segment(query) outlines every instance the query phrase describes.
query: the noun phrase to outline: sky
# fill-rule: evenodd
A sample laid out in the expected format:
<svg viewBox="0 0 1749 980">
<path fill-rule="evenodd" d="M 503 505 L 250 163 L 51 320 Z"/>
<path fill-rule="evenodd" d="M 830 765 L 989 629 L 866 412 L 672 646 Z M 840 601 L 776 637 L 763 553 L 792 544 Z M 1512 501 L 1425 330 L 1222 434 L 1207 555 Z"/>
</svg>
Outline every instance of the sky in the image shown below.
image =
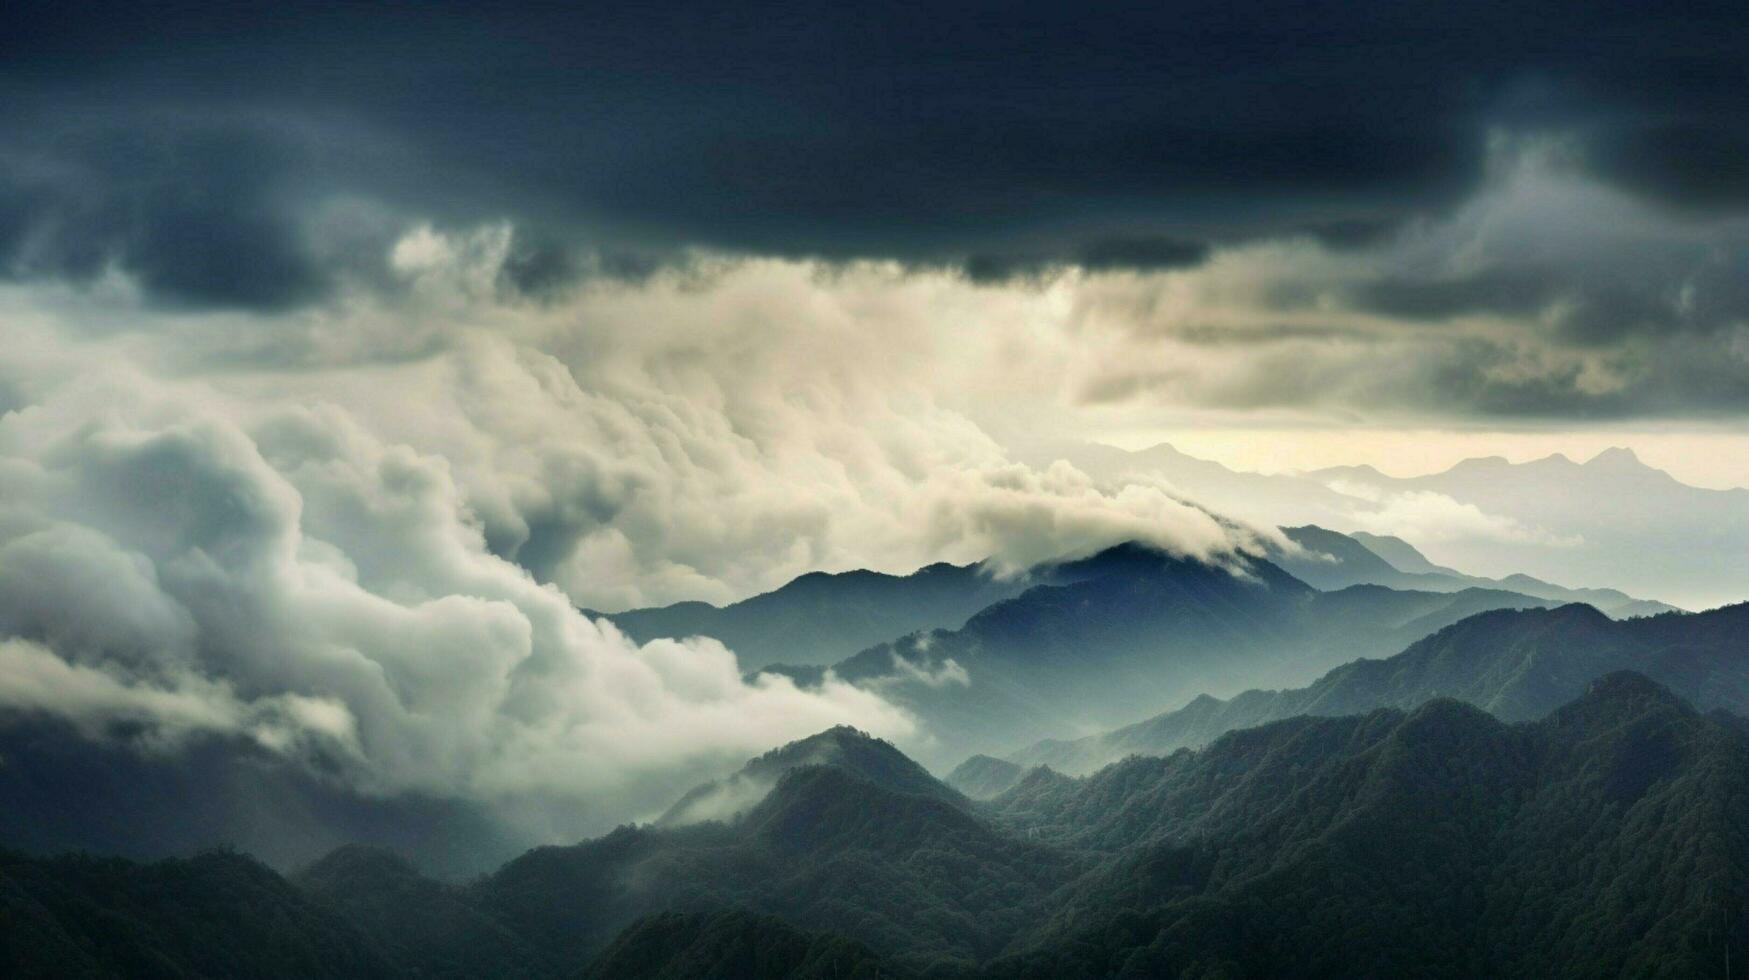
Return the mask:
<svg viewBox="0 0 1749 980">
<path fill-rule="evenodd" d="M 1114 485 L 1034 457 L 1037 446 L 1097 440 L 1134 449 L 1163 442 L 1243 468 L 1277 472 L 1365 462 L 1397 476 L 1438 470 L 1471 455 L 1588 457 L 1618 444 L 1701 487 L 1749 486 L 1749 33 L 1741 4 L 1492 3 L 853 4 L 47 4 L 11 4 L 0 49 L 0 611 L 1 704 L 65 715 L 98 737 L 127 720 L 156 751 L 219 730 L 290 755 L 317 753 L 372 790 L 657 798 L 690 775 L 841 719 L 903 737 L 911 721 L 866 691 L 742 682 L 729 650 L 636 646 L 576 610 L 747 597 L 805 571 L 990 559 L 1006 570 L 1132 537 L 1216 561 L 1273 534 L 1224 521 L 1155 480 Z"/>
</svg>

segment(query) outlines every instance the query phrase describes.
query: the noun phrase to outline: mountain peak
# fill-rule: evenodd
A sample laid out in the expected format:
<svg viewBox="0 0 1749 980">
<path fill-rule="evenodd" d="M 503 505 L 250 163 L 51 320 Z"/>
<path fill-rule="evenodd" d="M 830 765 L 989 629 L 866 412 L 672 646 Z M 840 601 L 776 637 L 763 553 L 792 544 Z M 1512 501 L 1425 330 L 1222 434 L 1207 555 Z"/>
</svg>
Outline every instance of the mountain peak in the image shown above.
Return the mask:
<svg viewBox="0 0 1749 980">
<path fill-rule="evenodd" d="M 1597 454 L 1584 464 L 1588 468 L 1623 470 L 1632 470 L 1651 469 L 1637 455 L 1632 449 L 1624 447 L 1612 447 Z"/>
<path fill-rule="evenodd" d="M 760 802 L 785 775 L 801 768 L 820 767 L 840 769 L 888 789 L 955 802 L 964 802 L 957 792 L 936 779 L 889 742 L 847 725 L 840 725 L 784 745 L 749 761 L 740 771 L 725 779 L 704 784 L 688 792 L 657 820 L 658 825 L 675 826 L 705 821 L 730 819 Z"/>
<path fill-rule="evenodd" d="M 1480 470 L 1488 470 L 1509 467 L 1511 464 L 1509 460 L 1503 456 L 1496 455 L 1492 456 L 1466 458 L 1455 464 L 1446 472 L 1453 473 Z"/>
<path fill-rule="evenodd" d="M 1559 728 L 1579 725 L 1588 728 L 1612 728 L 1629 719 L 1654 711 L 1674 711 L 1690 716 L 1695 712 L 1685 701 L 1657 682 L 1637 671 L 1621 670 L 1599 677 L 1588 685 L 1584 694 L 1550 716 L 1549 722 Z"/>
<path fill-rule="evenodd" d="M 810 736 L 788 743 L 748 762 L 747 770 L 796 768 L 802 765 L 823 764 L 843 764 L 864 757 L 909 761 L 900 751 L 889 742 L 849 725 L 840 724 Z"/>
<path fill-rule="evenodd" d="M 340 847 L 315 861 L 296 875 L 295 879 L 308 889 L 345 891 L 357 888 L 362 883 L 404 882 L 421 880 L 423 876 L 400 854 L 390 849 L 360 844 L 349 844 Z"/>
<path fill-rule="evenodd" d="M 1134 455 L 1148 454 L 1182 458 L 1195 458 L 1184 452 L 1169 442 L 1159 442 L 1141 450 L 1135 451 Z"/>
<path fill-rule="evenodd" d="M 1012 805 L 1017 801 L 1047 798 L 1076 785 L 1077 780 L 1042 764 L 1027 770 L 1023 776 L 999 796 L 998 800 Z"/>
<path fill-rule="evenodd" d="M 1649 700 L 1681 705 L 1681 700 L 1666 688 L 1638 671 L 1623 670 L 1610 673 L 1596 679 L 1589 685 L 1582 699 L 1598 700 L 1637 701 Z"/>
<path fill-rule="evenodd" d="M 785 771 L 765 797 L 747 811 L 745 826 L 761 838 L 796 851 L 847 842 L 881 851 L 889 847 L 910 847 L 938 832 L 957 833 L 978 826 L 959 794 L 937 782 L 933 791 L 922 792 L 845 767 L 833 765 L 811 765 Z"/>
<path fill-rule="evenodd" d="M 1582 625 L 1606 628 L 1613 626 L 1614 621 L 1591 604 L 1583 602 L 1570 602 L 1546 611 L 1546 615 L 1564 626 L 1577 626 Z"/>
<path fill-rule="evenodd" d="M 948 785 L 974 799 L 988 799 L 1000 795 L 1018 782 L 1024 774 L 1022 767 L 1015 763 L 985 755 L 975 755 L 962 762 L 947 778 Z"/>
</svg>

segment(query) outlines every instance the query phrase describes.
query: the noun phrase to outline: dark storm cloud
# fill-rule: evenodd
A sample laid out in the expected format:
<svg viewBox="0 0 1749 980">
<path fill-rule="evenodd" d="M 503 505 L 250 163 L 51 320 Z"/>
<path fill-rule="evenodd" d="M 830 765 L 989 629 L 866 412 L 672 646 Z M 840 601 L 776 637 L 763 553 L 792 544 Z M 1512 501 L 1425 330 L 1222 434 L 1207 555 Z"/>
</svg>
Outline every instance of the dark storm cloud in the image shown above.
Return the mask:
<svg viewBox="0 0 1749 980">
<path fill-rule="evenodd" d="M 1644 345 L 1620 350 L 1610 359 L 1611 381 L 1599 384 L 1576 360 L 1540 364 L 1520 346 L 1473 337 L 1440 340 L 1400 354 L 1374 347 L 1352 355 L 1333 354 L 1327 349 L 1296 347 L 1254 357 L 1241 375 L 1197 390 L 1199 403 L 1240 410 L 1317 407 L 1346 412 L 1387 411 L 1401 415 L 1479 419 L 1599 422 L 1648 417 L 1732 418 L 1749 411 L 1749 378 L 1740 360 L 1704 344 L 1682 342 Z M 1128 371 L 1103 380 L 1081 392 L 1086 402 L 1119 402 L 1182 379 L 1182 375 Z"/>
<path fill-rule="evenodd" d="M 1593 155 L 1598 171 L 1623 185 L 1695 210 L 1740 209 L 1749 204 L 1749 121 L 1701 117 L 1683 121 L 1662 122 L 1612 133 L 1600 141 Z M 1730 97 L 1741 100 L 1742 91 Z"/>
<path fill-rule="evenodd" d="M 957 265 L 971 281 L 979 283 L 995 284 L 1039 279 L 1066 268 L 1075 267 L 1094 273 L 1121 271 L 1149 272 L 1191 267 L 1201 264 L 1211 252 L 1208 244 L 1161 236 L 1115 236 L 1097 239 L 1055 255 L 1035 252 L 977 253 L 967 257 Z"/>
<path fill-rule="evenodd" d="M 1385 275 L 1347 287 L 1345 301 L 1351 308 L 1404 321 L 1437 322 L 1465 316 L 1490 316 L 1517 321 L 1537 321 L 1548 325 L 1554 339 L 1575 347 L 1598 348 L 1641 336 L 1656 338 L 1687 334 L 1707 336 L 1736 330 L 1749 319 L 1749 250 L 1730 241 L 1662 242 L 1558 262 L 1501 264 L 1458 276 Z M 1315 307 L 1321 296 L 1310 283 L 1297 290 L 1290 286 L 1274 289 L 1272 298 L 1285 309 Z"/>
<path fill-rule="evenodd" d="M 1437 320 L 1463 315 L 1485 314 L 1520 316 L 1535 314 L 1547 306 L 1558 294 L 1560 284 L 1554 276 L 1536 269 L 1491 269 L 1484 272 L 1459 277 L 1435 278 L 1383 277 L 1356 287 L 1351 299 L 1360 308 L 1394 317 L 1413 320 Z"/>
<path fill-rule="evenodd" d="M 583 250 L 550 233 L 532 235 L 519 230 L 514 235 L 500 271 L 500 283 L 512 297 L 545 300 L 563 298 L 576 284 L 587 281 L 610 280 L 625 283 L 644 282 L 661 270 L 688 266 L 690 257 L 673 251 L 606 249 Z"/>
<path fill-rule="evenodd" d="M 284 308 L 319 294 L 338 260 L 312 252 L 300 220 L 319 194 L 354 193 L 431 221 L 505 217 L 543 234 L 656 257 L 692 245 L 792 256 L 895 258 L 929 265 L 971 259 L 971 274 L 1005 276 L 1065 260 L 1095 268 L 1159 268 L 1194 262 L 1195 244 L 1306 230 L 1348 244 L 1461 198 L 1479 180 L 1489 131 L 1502 127 L 1579 133 L 1598 172 L 1654 199 L 1742 207 L 1749 63 L 1741 4 L 1687 4 L 1679 16 L 1643 4 L 1510 4 L 1291 3 L 839 5 L 603 5 L 16 4 L 8 10 L 0 73 L 8 98 L 1 236 L 13 274 L 87 276 L 108 262 L 128 268 L 164 300 L 192 305 Z M 248 116 L 272 132 L 207 134 L 197 147 L 158 144 L 155 111 Z M 585 266 L 551 250 L 527 253 L 511 277 L 537 293 Z"/>
<path fill-rule="evenodd" d="M 1074 263 L 1090 271 L 1171 269 L 1197 265 L 1207 258 L 1210 250 L 1206 244 L 1156 236 L 1148 237 L 1112 237 L 1093 242 L 1074 255 Z"/>
<path fill-rule="evenodd" d="M 304 235 L 292 186 L 304 161 L 301 147 L 269 130 L 158 119 L 143 124 L 118 122 L 69 134 L 46 145 L 17 147 L 0 161 L 0 268 L 13 277 L 49 276 L 78 281 L 94 279 L 113 265 L 131 271 L 152 298 L 173 306 L 285 309 L 313 299 L 325 291 L 327 274 Z"/>
</svg>

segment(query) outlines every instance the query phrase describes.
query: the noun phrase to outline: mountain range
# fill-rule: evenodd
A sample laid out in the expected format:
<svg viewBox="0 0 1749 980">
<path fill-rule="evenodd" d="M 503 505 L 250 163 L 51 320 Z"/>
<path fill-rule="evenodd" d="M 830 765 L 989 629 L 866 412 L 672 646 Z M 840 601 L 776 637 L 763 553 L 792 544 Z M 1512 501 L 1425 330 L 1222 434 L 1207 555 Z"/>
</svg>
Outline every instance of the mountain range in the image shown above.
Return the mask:
<svg viewBox="0 0 1749 980">
<path fill-rule="evenodd" d="M 1022 592 L 1031 580 L 1026 576 L 999 577 L 983 564 L 960 566 L 939 562 L 903 576 L 861 570 L 839 573 L 814 572 L 798 577 L 776 590 L 721 607 L 698 601 L 628 611 L 605 616 L 638 644 L 657 638 L 708 636 L 719 640 L 736 652 L 744 669 L 756 669 L 773 663 L 829 664 L 880 642 L 921 630 L 959 625 L 981 609 Z"/>
<path fill-rule="evenodd" d="M 1262 684 L 1297 686 L 1354 657 L 1385 655 L 1480 610 L 1550 606 L 1556 599 L 1490 587 L 1454 572 L 1404 571 L 1355 538 L 1308 526 L 1285 531 L 1295 545 L 1231 568 L 1209 565 L 1136 546 L 1119 547 L 1082 560 L 1048 563 L 1004 580 L 980 566 L 935 565 L 908 577 L 855 573 L 806 576 L 775 592 L 715 611 L 718 625 L 757 624 L 774 643 L 763 650 L 844 650 L 883 629 L 947 623 L 860 648 L 829 666 L 838 675 L 909 709 L 920 725 L 906 749 L 942 772 L 972 754 L 1006 754 L 1040 739 L 1070 740 L 1119 727 L 1202 693 L 1225 697 Z M 34 852 L 79 849 L 143 859 L 179 855 L 220 844 L 239 847 L 280 867 L 296 866 L 349 841 L 408 852 L 422 870 L 451 877 L 478 873 L 541 841 L 528 827 L 470 801 L 438 797 L 361 795 L 239 739 L 205 738 L 177 753 L 148 755 L 85 736 L 48 718 L 0 712 L 0 841 Z M 826 666 L 769 664 L 757 670 L 785 673 L 805 685 L 820 682 Z M 1623 614 L 1644 607 L 1630 596 L 1587 594 Z M 721 787 L 724 793 L 764 793 L 763 781 Z M 672 623 L 676 632 L 713 626 L 696 618 Z M 1415 557 L 1399 548 L 1394 558 L 1413 568 Z M 657 609 L 641 628 L 668 614 Z M 1548 585 L 1544 595 L 1571 594 Z"/>
<path fill-rule="evenodd" d="M 384 851 L 346 847 L 287 880 L 244 856 L 223 853 L 142 865 L 113 858 L 0 856 L 0 962 L 9 976 L 495 977 L 1036 978 L 1267 976 L 1710 976 L 1749 941 L 1749 831 L 1749 728 L 1734 716 L 1705 716 L 1642 674 L 1618 672 L 1592 680 L 1579 697 L 1538 721 L 1511 724 L 1450 698 L 1336 718 L 1300 717 L 1228 734 L 1201 750 L 1128 760 L 1079 779 L 1041 769 L 983 804 L 922 778 L 894 747 L 851 731 L 825 732 L 832 761 L 814 765 L 819 746 L 799 746 L 765 797 L 729 821 L 625 829 L 574 846 L 539 848 L 466 885 L 434 882 Z"/>
<path fill-rule="evenodd" d="M 1038 736 L 1103 730 L 1202 692 L 1236 693 L 1264 678 L 1286 684 L 1307 682 L 1334 665 L 1365 656 L 1384 656 L 1440 628 L 1483 610 L 1551 605 L 1551 601 L 1503 591 L 1411 592 L 1366 585 L 1320 593 L 1264 558 L 1243 558 L 1237 567 L 1216 566 L 1138 545 L 1124 545 L 1038 573 L 1043 582 L 977 613 L 960 628 L 921 632 L 869 648 L 828 668 L 837 678 L 875 690 L 920 718 L 932 741 L 914 747 L 928 765 L 950 764 L 972 753 L 1006 749 Z M 825 669 L 772 667 L 803 684 L 818 683 Z"/>
<path fill-rule="evenodd" d="M 656 638 L 713 637 L 735 651 L 744 669 L 755 670 L 772 665 L 829 665 L 888 640 L 921 631 L 959 628 L 977 612 L 1041 584 L 1069 584 L 1078 570 L 1072 563 L 1048 562 L 1018 574 L 1000 575 L 989 565 L 932 564 L 905 576 L 863 570 L 807 573 L 772 591 L 721 607 L 697 601 L 595 616 L 608 619 L 639 644 Z M 1605 588 L 1569 588 L 1517 573 L 1499 578 L 1470 575 L 1434 563 L 1402 538 L 1359 531 L 1349 536 L 1314 525 L 1283 527 L 1284 534 L 1303 551 L 1295 554 L 1276 547 L 1265 557 L 1321 591 L 1365 583 L 1412 591 L 1451 592 L 1472 589 L 1503 591 L 1560 602 L 1587 602 L 1613 616 L 1648 615 L 1677 608 Z"/>
<path fill-rule="evenodd" d="M 1617 619 L 1680 611 L 1678 607 L 1662 602 L 1637 598 L 1611 588 L 1569 588 L 1518 573 L 1498 578 L 1470 575 L 1434 563 L 1406 541 L 1398 537 L 1360 532 L 1344 534 L 1313 525 L 1281 528 L 1284 535 L 1301 549 L 1298 553 L 1273 548 L 1269 557 L 1290 573 L 1318 589 L 1328 591 L 1364 584 L 1410 591 L 1453 592 L 1476 589 L 1514 593 L 1561 603 L 1586 603 Z"/>
<path fill-rule="evenodd" d="M 1252 474 L 1194 457 L 1164 444 L 1134 452 L 1103 445 L 1076 444 L 1039 449 L 1034 462 L 1063 458 L 1097 479 L 1113 482 L 1130 477 L 1162 480 L 1190 499 L 1207 503 L 1227 515 L 1264 526 L 1312 524 L 1347 533 L 1363 532 L 1406 539 L 1438 563 L 1496 579 L 1518 574 L 1577 587 L 1608 587 L 1698 610 L 1738 600 L 1749 593 L 1749 488 L 1709 489 L 1687 485 L 1618 447 L 1580 463 L 1560 454 L 1521 463 L 1495 457 L 1469 459 L 1441 472 L 1411 477 L 1394 477 L 1370 466 L 1335 467 L 1300 473 Z"/>
<path fill-rule="evenodd" d="M 1491 589 L 1401 592 L 1369 585 L 1320 594 L 1261 557 L 1239 572 L 1130 546 L 1074 562 L 1053 562 L 1001 580 L 980 566 L 932 566 L 912 576 L 818 575 L 721 611 L 730 621 L 786 625 L 776 635 L 828 637 L 825 649 L 846 649 L 876 629 L 954 618 L 983 602 L 964 622 L 868 646 L 836 662 L 837 673 L 915 711 L 921 736 L 905 746 L 931 767 L 948 768 L 972 753 L 1003 753 L 1038 739 L 1074 737 L 1111 729 L 1201 693 L 1232 694 L 1261 683 L 1296 684 L 1354 656 L 1390 654 L 1433 630 L 1479 610 L 1548 604 L 1548 599 Z M 357 793 L 242 739 L 201 738 L 176 753 L 143 754 L 40 716 L 0 711 L 0 842 L 37 852 L 78 849 L 143 859 L 183 854 L 220 844 L 241 848 L 279 867 L 296 866 L 349 841 L 406 851 L 423 871 L 449 876 L 477 874 L 543 840 L 529 829 L 539 821 L 515 821 L 468 800 L 406 794 L 387 797 Z M 1293 532 L 1312 544 L 1278 558 L 1305 573 L 1352 579 L 1396 573 L 1351 538 Z M 767 665 L 809 684 L 820 680 L 823 667 Z M 878 628 L 865 612 L 885 604 L 897 609 Z M 743 609 L 764 611 L 736 621 Z"/>
<path fill-rule="evenodd" d="M 1591 679 L 1609 671 L 1631 669 L 1657 680 L 1699 707 L 1749 715 L 1749 602 L 1696 614 L 1673 613 L 1624 621 L 1611 620 L 1589 606 L 1573 604 L 1553 609 L 1498 610 L 1474 616 L 1443 629 L 1387 659 L 1357 661 L 1336 668 L 1306 687 L 1286 690 L 1249 690 L 1226 700 L 1204 695 L 1178 709 L 1108 733 L 1073 740 L 1041 741 L 999 760 L 980 760 L 951 781 L 991 796 L 1027 768 L 1042 765 L 1070 774 L 1088 773 L 1128 755 L 1160 755 L 1205 745 L 1226 732 L 1301 715 L 1345 715 L 1385 708 L 1408 708 L 1439 697 L 1457 698 L 1511 722 L 1540 718 L 1584 691 Z"/>
</svg>

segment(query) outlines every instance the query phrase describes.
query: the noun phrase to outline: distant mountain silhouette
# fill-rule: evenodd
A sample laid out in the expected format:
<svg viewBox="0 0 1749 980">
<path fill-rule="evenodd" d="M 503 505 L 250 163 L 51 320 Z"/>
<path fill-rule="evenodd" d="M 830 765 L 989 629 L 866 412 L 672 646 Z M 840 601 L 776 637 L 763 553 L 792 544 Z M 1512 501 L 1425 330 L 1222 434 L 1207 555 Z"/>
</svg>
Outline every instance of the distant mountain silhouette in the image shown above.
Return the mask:
<svg viewBox="0 0 1749 980">
<path fill-rule="evenodd" d="M 1320 589 L 1331 590 L 1358 584 L 1375 584 L 1395 589 L 1452 592 L 1475 588 L 1507 591 L 1557 602 L 1584 602 L 1615 618 L 1652 615 L 1679 610 L 1670 604 L 1635 598 L 1613 589 L 1570 589 L 1518 573 L 1498 579 L 1469 575 L 1434 564 L 1403 539 L 1358 532 L 1350 536 L 1313 525 L 1282 528 L 1284 534 L 1304 550 L 1299 554 L 1276 552 L 1270 557 L 1295 576 Z"/>
<path fill-rule="evenodd" d="M 1639 460 L 1631 451 L 1618 447 L 1581 464 L 1559 454 L 1519 465 L 1497 457 L 1467 460 L 1443 472 L 1420 477 L 1394 479 L 1375 472 L 1340 467 L 1306 474 L 1311 480 L 1344 481 L 1388 493 L 1434 492 L 1560 539 L 1583 541 L 1582 547 L 1554 545 L 1535 535 L 1450 540 L 1440 544 L 1440 553 L 1450 564 L 1495 576 L 1525 574 L 1552 581 L 1608 584 L 1635 594 L 1690 598 L 1682 604 L 1698 608 L 1739 599 L 1749 591 L 1749 489 L 1715 490 L 1688 486 Z"/>
<path fill-rule="evenodd" d="M 1496 611 L 1478 615 L 1443 629 L 1388 659 L 1359 661 L 1338 667 L 1307 687 L 1287 690 L 1250 690 L 1225 700 L 1202 695 L 1181 708 L 1102 735 L 1063 741 L 1042 741 L 1007 758 L 1020 766 L 1047 765 L 1068 773 L 1087 773 L 1130 754 L 1164 755 L 1181 748 L 1205 745 L 1225 732 L 1299 715 L 1343 715 L 1385 707 L 1408 708 L 1438 697 L 1458 698 L 1511 722 L 1539 718 L 1584 691 L 1594 679 L 1613 670 L 1636 670 L 1664 684 L 1702 708 L 1749 713 L 1749 607 L 1748 603 L 1697 614 L 1672 613 L 1645 619 L 1614 622 L 1588 606 L 1570 605 L 1550 610 Z"/>
</svg>

